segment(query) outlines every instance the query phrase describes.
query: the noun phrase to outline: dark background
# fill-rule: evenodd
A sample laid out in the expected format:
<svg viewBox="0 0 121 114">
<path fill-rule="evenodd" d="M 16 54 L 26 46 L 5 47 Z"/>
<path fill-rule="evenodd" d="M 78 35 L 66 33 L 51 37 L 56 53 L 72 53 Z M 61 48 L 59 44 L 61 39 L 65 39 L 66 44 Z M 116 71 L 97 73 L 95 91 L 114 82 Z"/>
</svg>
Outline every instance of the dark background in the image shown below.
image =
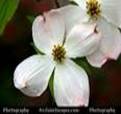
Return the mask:
<svg viewBox="0 0 121 114">
<path fill-rule="evenodd" d="M 10 22 L 8 23 L 2 36 L 0 36 L 0 105 L 3 106 L 55 106 L 54 100 L 51 96 L 49 89 L 46 90 L 40 97 L 34 98 L 28 97 L 26 96 L 14 87 L 13 82 L 13 73 L 17 65 L 22 61 L 29 56 L 30 56 L 35 53 L 36 53 L 34 49 L 31 44 L 32 42 L 32 37 L 31 33 L 32 23 L 27 17 L 28 16 L 33 15 L 35 16 L 40 14 L 44 11 L 47 11 L 58 6 L 59 5 L 53 1 L 55 0 L 21 0 L 21 1 L 17 10 L 14 16 Z M 109 60 L 101 69 L 91 68 L 91 73 L 89 74 L 90 86 L 90 106 L 120 106 L 121 104 L 121 57 L 116 61 Z"/>
</svg>

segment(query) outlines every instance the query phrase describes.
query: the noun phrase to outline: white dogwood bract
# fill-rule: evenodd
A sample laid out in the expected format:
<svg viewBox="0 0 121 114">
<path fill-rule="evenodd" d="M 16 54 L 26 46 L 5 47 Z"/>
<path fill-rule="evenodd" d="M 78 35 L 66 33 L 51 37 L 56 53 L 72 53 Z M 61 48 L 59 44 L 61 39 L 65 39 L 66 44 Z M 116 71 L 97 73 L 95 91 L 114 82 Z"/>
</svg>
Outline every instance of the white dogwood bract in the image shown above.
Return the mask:
<svg viewBox="0 0 121 114">
<path fill-rule="evenodd" d="M 75 64 L 71 59 L 72 58 L 87 56 L 94 52 L 98 46 L 98 44 L 100 40 L 100 32 L 94 32 L 95 26 L 96 28 L 95 24 L 89 25 L 84 25 L 84 24 L 76 26 L 69 32 L 66 32 L 65 22 L 64 21 L 61 14 L 57 10 L 57 12 L 53 10 L 51 11 L 46 13 L 45 12 L 43 16 L 38 16 L 33 23 L 32 29 L 33 39 L 35 45 L 40 51 L 44 53 L 44 55 L 37 54 L 30 57 L 26 59 L 21 63 L 19 64 L 15 70 L 14 75 L 14 83 L 15 87 L 19 89 L 21 91 L 26 95 L 36 97 L 34 96 L 39 96 L 46 90 L 51 76 L 53 71 L 54 71 L 54 79 L 53 84 L 55 101 L 58 106 L 88 106 L 89 100 L 89 83 L 87 74 L 84 70 L 84 69 Z"/>
<path fill-rule="evenodd" d="M 121 0 L 71 0 L 69 1 L 73 1 L 79 5 L 80 6 L 74 5 L 69 5 L 62 8 L 58 9 L 63 14 L 63 18 L 64 18 L 66 22 L 66 26 L 69 32 L 71 27 L 81 23 L 87 23 L 91 22 L 96 23 L 97 26 L 101 32 L 102 35 L 101 38 L 100 44 L 96 51 L 92 54 L 88 56 L 87 57 L 88 62 L 93 66 L 97 67 L 101 67 L 108 59 L 114 59 L 116 60 L 119 56 L 121 52 L 121 35 L 119 29 L 117 29 L 121 27 Z M 81 47 L 81 44 L 80 45 Z"/>
</svg>

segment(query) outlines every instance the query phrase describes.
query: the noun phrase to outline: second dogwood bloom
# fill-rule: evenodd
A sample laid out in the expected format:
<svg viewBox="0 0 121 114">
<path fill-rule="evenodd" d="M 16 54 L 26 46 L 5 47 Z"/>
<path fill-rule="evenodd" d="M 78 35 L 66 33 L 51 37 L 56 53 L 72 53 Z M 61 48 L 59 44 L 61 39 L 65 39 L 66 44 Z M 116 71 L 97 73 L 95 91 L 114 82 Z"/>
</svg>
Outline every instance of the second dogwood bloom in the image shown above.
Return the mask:
<svg viewBox="0 0 121 114">
<path fill-rule="evenodd" d="M 29 96 L 39 96 L 47 89 L 48 83 L 53 72 L 54 72 L 54 88 L 54 94 L 55 100 L 58 106 L 88 106 L 89 100 L 89 85 L 87 73 L 84 70 L 84 69 L 75 64 L 71 59 L 72 58 L 80 57 L 89 55 L 90 54 L 96 49 L 100 39 L 100 33 L 98 32 L 95 33 L 95 24 L 89 25 L 81 25 L 74 27 L 68 34 L 65 27 L 65 24 L 59 12 L 55 12 L 54 10 L 44 14 L 44 16 L 38 16 L 35 20 L 33 24 L 32 30 L 33 34 L 33 40 L 35 44 L 36 47 L 44 53 L 44 55 L 39 55 L 41 54 L 34 55 L 28 58 L 18 65 L 14 73 L 14 81 L 15 87 L 19 89 L 25 94 Z"/>
<path fill-rule="evenodd" d="M 68 30 L 70 30 L 69 27 L 70 29 L 73 25 L 82 23 L 82 22 L 86 23 L 87 22 L 95 22 L 97 26 L 102 33 L 102 37 L 99 46 L 95 52 L 87 57 L 88 62 L 93 66 L 97 67 L 101 67 L 108 59 L 117 59 L 121 52 L 121 36 L 120 32 L 118 28 L 121 28 L 121 0 L 69 0 L 75 2 L 80 6 L 73 5 L 69 5 L 64 7 L 60 9 L 66 21 Z M 68 18 L 69 16 L 69 20 Z M 81 47 L 81 44 L 80 45 Z"/>
</svg>

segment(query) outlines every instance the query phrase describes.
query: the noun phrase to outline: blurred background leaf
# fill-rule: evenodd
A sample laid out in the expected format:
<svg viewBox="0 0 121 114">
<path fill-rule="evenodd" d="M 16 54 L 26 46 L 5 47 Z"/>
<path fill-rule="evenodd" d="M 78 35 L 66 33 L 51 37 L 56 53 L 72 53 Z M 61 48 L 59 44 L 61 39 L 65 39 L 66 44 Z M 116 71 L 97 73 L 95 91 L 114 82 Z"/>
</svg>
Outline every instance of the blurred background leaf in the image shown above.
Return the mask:
<svg viewBox="0 0 121 114">
<path fill-rule="evenodd" d="M 34 22 L 35 16 L 31 15 L 33 16 L 29 15 L 31 16 L 27 16 L 27 18 L 32 24 L 33 20 Z"/>
<path fill-rule="evenodd" d="M 19 0 L 0 0 L 0 36 L 2 34 L 5 28 L 6 24 L 10 21 L 16 10 L 18 6 L 19 2 Z"/>
<path fill-rule="evenodd" d="M 118 64 L 121 64 L 121 55 L 120 55 L 117 61 Z"/>
<path fill-rule="evenodd" d="M 53 98 L 54 98 L 54 90 L 53 86 L 54 80 L 54 70 L 49 81 L 49 86 L 50 92 Z"/>
</svg>

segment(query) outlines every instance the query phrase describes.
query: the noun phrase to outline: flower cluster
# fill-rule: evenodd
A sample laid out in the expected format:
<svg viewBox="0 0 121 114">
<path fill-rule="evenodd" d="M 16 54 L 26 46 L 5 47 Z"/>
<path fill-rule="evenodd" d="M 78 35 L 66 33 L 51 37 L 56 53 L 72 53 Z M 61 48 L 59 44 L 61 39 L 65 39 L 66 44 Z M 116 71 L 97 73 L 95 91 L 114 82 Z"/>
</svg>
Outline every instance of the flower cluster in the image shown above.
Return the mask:
<svg viewBox="0 0 121 114">
<path fill-rule="evenodd" d="M 89 82 L 87 74 L 83 68 L 74 63 L 73 59 L 77 58 L 86 57 L 88 62 L 95 67 L 100 67 L 109 59 L 117 59 L 121 51 L 121 37 L 119 29 L 121 26 L 121 13 L 120 9 L 121 1 L 119 0 L 71 0 L 78 4 L 76 5 L 69 5 L 56 9 L 44 13 L 44 14 L 37 17 L 36 18 L 33 23 L 32 28 L 33 41 L 37 49 L 41 51 L 44 55 L 38 54 L 34 55 L 28 58 L 18 65 L 14 73 L 14 84 L 16 88 L 17 88 L 25 94 L 29 96 L 40 96 L 46 89 L 48 85 L 50 79 L 53 73 L 54 74 L 53 83 L 54 96 L 57 106 L 88 106 L 89 102 L 89 96 L 90 92 L 89 86 Z"/>
</svg>

